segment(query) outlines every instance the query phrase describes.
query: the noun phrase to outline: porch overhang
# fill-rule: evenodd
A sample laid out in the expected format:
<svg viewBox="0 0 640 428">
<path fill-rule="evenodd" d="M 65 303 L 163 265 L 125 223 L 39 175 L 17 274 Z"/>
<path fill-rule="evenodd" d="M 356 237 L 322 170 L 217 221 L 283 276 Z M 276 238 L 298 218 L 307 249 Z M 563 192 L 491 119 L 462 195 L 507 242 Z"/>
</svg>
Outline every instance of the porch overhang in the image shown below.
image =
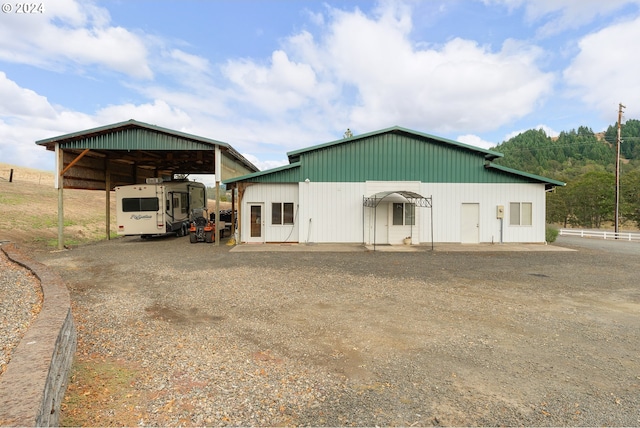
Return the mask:
<svg viewBox="0 0 640 428">
<path fill-rule="evenodd" d="M 379 192 L 368 197 L 363 197 L 363 205 L 366 207 L 370 207 L 375 208 L 386 198 L 394 194 L 399 195 L 406 199 L 409 203 L 413 204 L 417 207 L 421 207 L 432 208 L 432 197 L 425 197 L 415 192 L 399 190 L 400 191 L 389 191 Z"/>
</svg>

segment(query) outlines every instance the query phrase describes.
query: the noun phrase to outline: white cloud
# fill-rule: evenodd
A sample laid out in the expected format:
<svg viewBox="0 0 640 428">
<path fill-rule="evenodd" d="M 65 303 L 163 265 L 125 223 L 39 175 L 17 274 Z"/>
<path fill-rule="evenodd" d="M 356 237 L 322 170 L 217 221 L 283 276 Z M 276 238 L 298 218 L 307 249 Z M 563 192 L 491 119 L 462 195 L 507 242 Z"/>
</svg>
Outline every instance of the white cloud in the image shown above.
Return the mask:
<svg viewBox="0 0 640 428">
<path fill-rule="evenodd" d="M 125 104 L 109 106 L 96 112 L 95 116 L 97 121 L 104 125 L 120 122 L 132 119 L 167 128 L 179 130 L 184 130 L 191 126 L 191 118 L 183 111 L 178 108 L 171 106 L 162 100 L 155 100 L 151 103 L 146 103 L 137 105 L 131 104 Z"/>
<path fill-rule="evenodd" d="M 398 125 L 445 132 L 493 129 L 530 113 L 550 91 L 554 80 L 553 74 L 541 72 L 536 63 L 542 52 L 538 48 L 511 40 L 506 41 L 500 51 L 494 52 L 487 46 L 480 46 L 473 41 L 456 38 L 439 47 L 419 49 L 409 36 L 411 27 L 408 12 L 399 17 L 397 9 L 393 14 L 372 19 L 359 12 L 352 13 L 336 12 L 328 35 L 322 43 L 314 45 L 316 52 L 311 51 L 308 40 L 303 53 L 311 52 L 310 61 L 320 59 L 339 80 L 340 85 L 355 87 L 358 95 L 357 104 L 350 113 L 352 127 L 370 130 L 385 126 Z"/>
<path fill-rule="evenodd" d="M 0 100 L 3 100 L 0 104 L 0 115 L 10 117 L 16 117 L 29 118 L 34 116 L 39 117 L 50 117 L 54 114 L 54 110 L 49 104 L 46 98 L 31 90 L 19 87 L 15 82 L 7 78 L 5 73 L 0 71 Z"/>
<path fill-rule="evenodd" d="M 542 21 L 547 21 L 537 29 L 538 36 L 547 37 L 571 29 L 579 28 L 592 22 L 598 17 L 610 15 L 630 4 L 640 5 L 640 0 L 609 0 L 605 1 L 599 0 L 482 0 L 486 4 L 501 4 L 512 10 L 517 8 L 524 7 L 527 20 L 532 24 Z"/>
<path fill-rule="evenodd" d="M 62 71 L 80 68 L 79 73 L 85 67 L 98 66 L 137 78 L 145 79 L 152 78 L 153 74 L 147 62 L 147 50 L 144 42 L 140 37 L 121 27 L 109 25 L 110 19 L 108 11 L 88 3 L 83 3 L 70 0 L 58 0 L 45 4 L 46 11 L 41 14 L 3 14 L 0 29 L 0 60 Z"/>
<path fill-rule="evenodd" d="M 568 68 L 564 70 L 563 76 L 572 91 L 573 95 L 601 113 L 603 117 L 614 118 L 620 102 L 628 106 L 627 113 L 632 116 L 640 114 L 640 106 L 634 105 L 631 101 L 640 99 L 640 78 L 637 73 L 640 68 L 640 60 L 634 40 L 640 40 L 640 17 L 636 19 L 616 24 L 584 37 L 579 43 L 580 51 Z"/>
<path fill-rule="evenodd" d="M 497 144 L 496 142 L 492 142 L 484 140 L 480 137 L 476 135 L 470 134 L 465 134 L 467 135 L 462 135 L 457 138 L 457 141 L 461 142 L 461 143 L 469 145 L 486 149 L 489 149 L 496 146 Z"/>
<path fill-rule="evenodd" d="M 237 86 L 239 98 L 249 103 L 270 115 L 276 115 L 288 110 L 301 108 L 313 97 L 317 84 L 315 74 L 312 68 L 307 64 L 292 62 L 284 51 L 278 50 L 272 54 L 269 66 L 261 66 L 250 60 L 230 60 L 223 70 L 226 77 Z"/>
<path fill-rule="evenodd" d="M 280 160 L 262 161 L 252 154 L 248 153 L 241 154 L 249 161 L 262 171 L 278 167 L 289 164 L 288 160 Z"/>
</svg>

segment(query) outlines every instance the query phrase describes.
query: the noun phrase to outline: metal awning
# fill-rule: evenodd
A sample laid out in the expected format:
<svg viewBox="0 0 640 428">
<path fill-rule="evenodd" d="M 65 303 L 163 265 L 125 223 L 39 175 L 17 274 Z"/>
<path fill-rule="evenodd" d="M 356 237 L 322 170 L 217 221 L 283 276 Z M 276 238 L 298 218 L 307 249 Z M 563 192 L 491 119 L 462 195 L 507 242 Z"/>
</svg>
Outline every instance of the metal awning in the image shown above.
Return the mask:
<svg viewBox="0 0 640 428">
<path fill-rule="evenodd" d="M 431 222 L 431 248 L 433 251 L 433 217 L 432 196 L 428 197 L 425 197 L 415 192 L 402 190 L 396 191 L 387 191 L 379 192 L 368 197 L 363 196 L 363 206 L 366 207 L 373 208 L 374 222 L 374 232 L 373 247 L 375 252 L 376 247 L 377 215 L 377 207 L 382 201 L 392 195 L 398 195 L 405 199 L 409 203 L 413 204 L 417 207 L 422 207 L 431 209 L 431 214 L 430 218 Z M 364 218 L 365 214 L 363 209 L 363 219 L 362 223 L 363 227 L 363 244 L 365 241 L 365 223 Z M 413 235 L 413 227 L 411 232 Z"/>
<path fill-rule="evenodd" d="M 379 203 L 390 195 L 397 194 L 405 198 L 408 202 L 413 204 L 418 207 L 432 208 L 432 197 L 425 197 L 417 193 L 409 191 L 404 191 L 400 190 L 398 191 L 389 191 L 379 192 L 371 196 L 363 198 L 363 205 L 367 207 L 371 207 L 373 208 L 377 207 Z"/>
</svg>

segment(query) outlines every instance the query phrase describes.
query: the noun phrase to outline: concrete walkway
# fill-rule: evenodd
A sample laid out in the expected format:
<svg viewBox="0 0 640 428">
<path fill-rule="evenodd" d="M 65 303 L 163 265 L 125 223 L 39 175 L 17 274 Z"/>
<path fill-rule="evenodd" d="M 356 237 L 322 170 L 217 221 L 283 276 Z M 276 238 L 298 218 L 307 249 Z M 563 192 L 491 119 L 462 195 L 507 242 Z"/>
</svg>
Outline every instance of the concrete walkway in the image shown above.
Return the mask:
<svg viewBox="0 0 640 428">
<path fill-rule="evenodd" d="M 353 244 L 351 243 L 339 244 L 326 244 L 270 243 L 268 244 L 241 244 L 234 247 L 230 252 L 361 252 L 374 251 L 374 245 Z M 555 245 L 535 244 L 517 244 L 513 243 L 501 244 L 493 244 L 487 243 L 475 244 L 439 243 L 433 245 L 433 251 L 440 252 L 496 252 L 501 251 L 516 252 L 539 251 L 575 251 L 575 250 Z M 422 244 L 420 245 L 375 245 L 375 251 L 384 252 L 425 252 L 432 251 L 431 244 Z"/>
</svg>

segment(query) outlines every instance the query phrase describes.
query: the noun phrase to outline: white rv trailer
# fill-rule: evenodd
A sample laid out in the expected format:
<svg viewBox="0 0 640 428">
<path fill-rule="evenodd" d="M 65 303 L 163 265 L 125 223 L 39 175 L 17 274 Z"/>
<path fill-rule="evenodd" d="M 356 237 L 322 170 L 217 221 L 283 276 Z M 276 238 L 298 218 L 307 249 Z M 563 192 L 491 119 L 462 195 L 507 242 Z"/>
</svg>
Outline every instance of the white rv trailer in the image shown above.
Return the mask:
<svg viewBox="0 0 640 428">
<path fill-rule="evenodd" d="M 174 232 L 179 236 L 185 236 L 188 232 L 191 210 L 202 210 L 207 208 L 206 187 L 202 183 L 184 180 L 174 181 L 164 181 L 159 178 L 151 178 L 144 184 L 121 186 L 115 188 L 117 208 L 116 212 L 117 230 L 117 235 L 139 235 L 143 237 L 170 233 Z"/>
</svg>

